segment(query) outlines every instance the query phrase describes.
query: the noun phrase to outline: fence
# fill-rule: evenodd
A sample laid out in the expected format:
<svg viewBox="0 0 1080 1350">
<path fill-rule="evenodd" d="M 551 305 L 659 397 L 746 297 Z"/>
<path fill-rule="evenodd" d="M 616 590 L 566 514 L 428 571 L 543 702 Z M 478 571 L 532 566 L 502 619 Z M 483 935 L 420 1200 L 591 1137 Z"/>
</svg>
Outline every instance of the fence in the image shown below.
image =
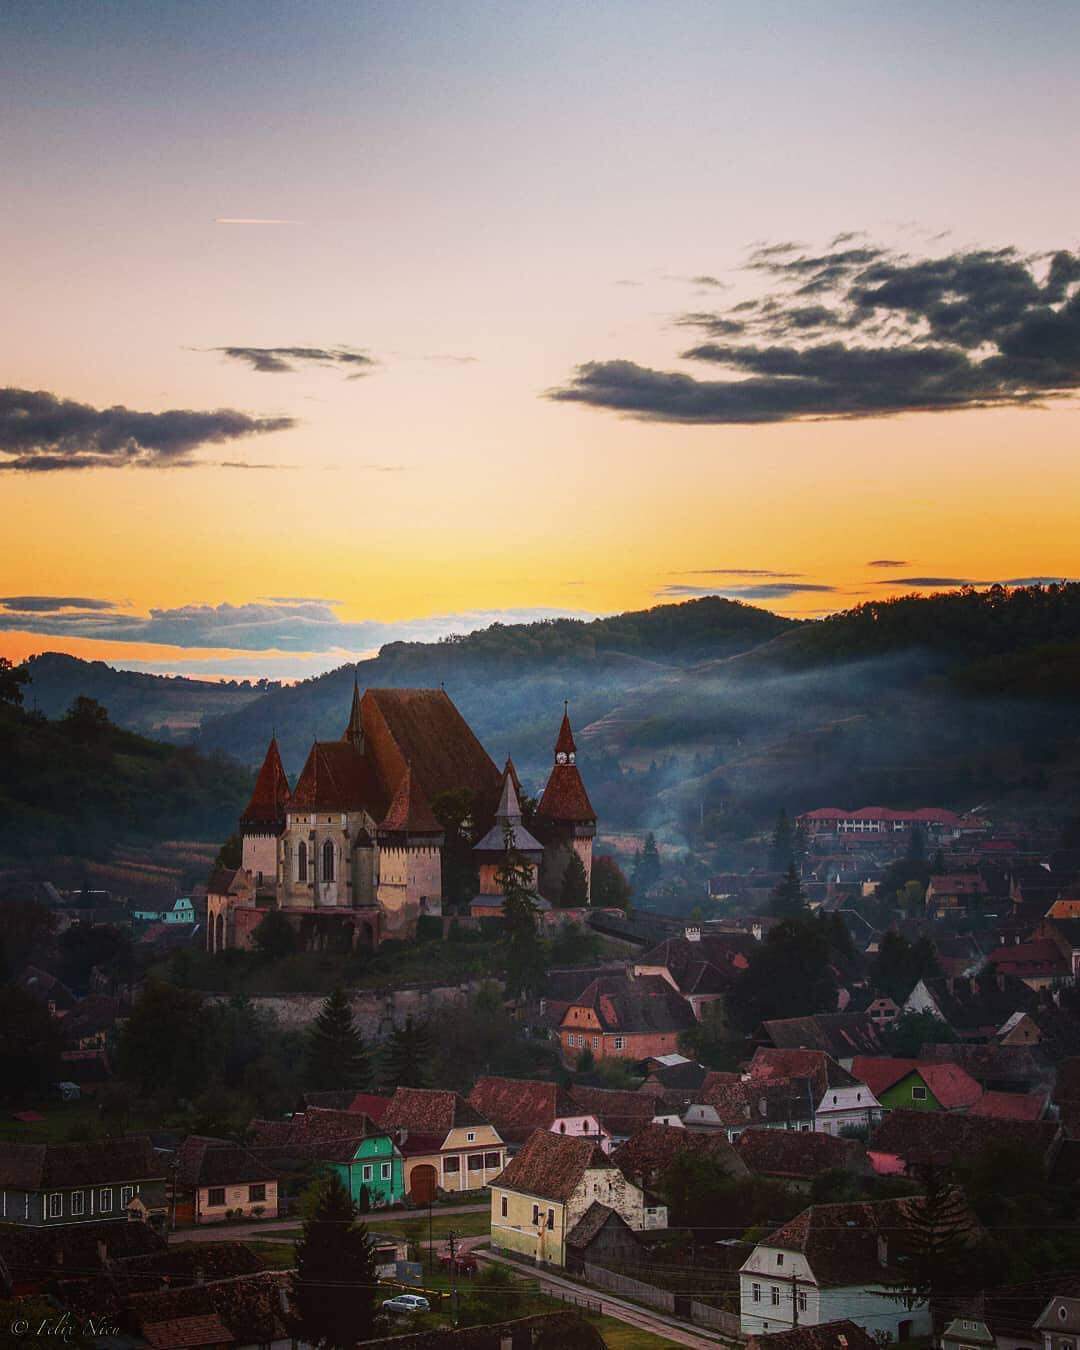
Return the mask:
<svg viewBox="0 0 1080 1350">
<path fill-rule="evenodd" d="M 675 1294 L 632 1278 L 586 1262 L 583 1267 L 585 1278 L 591 1283 L 612 1293 L 621 1294 L 672 1314 L 675 1310 Z"/>
<path fill-rule="evenodd" d="M 739 1315 L 693 1300 L 690 1304 L 691 1319 L 694 1323 L 708 1327 L 728 1337 L 741 1337 Z"/>
<path fill-rule="evenodd" d="M 600 1301 L 592 1299 L 583 1294 L 574 1293 L 567 1289 L 551 1286 L 545 1292 L 551 1297 L 579 1308 L 590 1314 L 602 1315 L 602 1305 Z"/>
</svg>

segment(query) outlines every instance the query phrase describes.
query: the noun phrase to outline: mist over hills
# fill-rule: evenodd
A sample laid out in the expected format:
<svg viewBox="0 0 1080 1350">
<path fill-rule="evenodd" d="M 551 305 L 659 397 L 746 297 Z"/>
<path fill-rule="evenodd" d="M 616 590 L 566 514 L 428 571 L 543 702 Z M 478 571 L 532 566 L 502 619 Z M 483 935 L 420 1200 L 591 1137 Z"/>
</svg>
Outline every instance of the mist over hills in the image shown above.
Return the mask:
<svg viewBox="0 0 1080 1350">
<path fill-rule="evenodd" d="M 988 804 L 998 811 L 1072 813 L 1080 786 L 1080 584 L 947 593 L 871 602 L 821 621 L 799 622 L 715 596 L 589 622 L 570 620 L 498 626 L 442 643 L 390 643 L 375 657 L 290 687 L 227 690 L 199 681 L 167 681 L 112 671 L 125 697 L 114 705 L 105 686 L 96 694 L 119 723 L 161 714 L 164 682 L 196 721 L 189 738 L 200 751 L 227 755 L 249 769 L 260 761 L 274 729 L 289 771 L 295 777 L 313 738 L 337 738 L 345 722 L 354 675 L 362 686 L 445 686 L 497 762 L 511 752 L 528 787 L 536 789 L 546 774 L 563 700 L 568 698 L 592 798 L 608 827 L 655 828 L 675 837 L 704 844 L 751 833 L 777 810 L 881 801 L 895 806 Z M 87 664 L 64 658 L 67 690 L 54 678 L 50 697 L 71 702 Z"/>
</svg>

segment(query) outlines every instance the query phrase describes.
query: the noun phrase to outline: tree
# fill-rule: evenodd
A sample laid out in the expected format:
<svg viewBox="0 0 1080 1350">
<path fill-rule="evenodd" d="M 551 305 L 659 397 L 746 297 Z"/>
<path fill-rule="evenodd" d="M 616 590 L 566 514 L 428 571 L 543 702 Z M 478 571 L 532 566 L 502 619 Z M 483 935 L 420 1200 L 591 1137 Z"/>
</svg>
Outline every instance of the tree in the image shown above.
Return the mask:
<svg viewBox="0 0 1080 1350">
<path fill-rule="evenodd" d="M 296 933 L 286 917 L 280 910 L 270 909 L 252 933 L 252 941 L 257 950 L 264 956 L 272 961 L 284 960 L 296 953 L 298 946 Z"/>
<path fill-rule="evenodd" d="M 576 851 L 571 851 L 562 879 L 559 901 L 560 908 L 580 908 L 588 905 L 588 879 L 584 865 L 580 856 Z"/>
<path fill-rule="evenodd" d="M 645 895 L 658 884 L 662 873 L 662 866 L 654 833 L 648 832 L 643 847 L 636 856 L 633 878 L 633 891 L 640 896 Z"/>
<path fill-rule="evenodd" d="M 904 1277 L 898 1289 L 898 1294 L 908 1308 L 926 1302 L 954 1286 L 969 1240 L 970 1216 L 961 1191 L 948 1181 L 940 1169 L 931 1165 L 922 1170 L 924 1196 L 910 1203 L 904 1255 Z"/>
<path fill-rule="evenodd" d="M 107 709 L 95 699 L 80 694 L 74 700 L 65 714 L 63 720 L 64 725 L 79 739 L 85 741 L 96 740 L 111 727 Z"/>
<path fill-rule="evenodd" d="M 876 992 L 887 995 L 902 1006 L 919 979 L 941 973 L 933 943 L 925 935 L 912 944 L 900 933 L 891 929 L 884 934 L 870 968 L 871 985 Z"/>
<path fill-rule="evenodd" d="M 473 852 L 475 840 L 474 823 L 474 794 L 467 788 L 445 790 L 434 796 L 431 803 L 432 811 L 443 829 L 444 841 L 442 856 L 443 895 L 445 903 L 452 907 L 466 906 L 479 892 L 479 880 Z"/>
<path fill-rule="evenodd" d="M 527 998 L 537 993 L 542 986 L 546 974 L 543 949 L 537 930 L 539 911 L 532 888 L 533 868 L 515 846 L 513 831 L 508 827 L 504 833 L 504 856 L 496 875 L 496 882 L 503 896 L 503 910 L 505 934 L 504 981 L 507 994 L 513 998 Z"/>
<path fill-rule="evenodd" d="M 29 669 L 25 664 L 16 667 L 8 658 L 0 657 L 0 703 L 18 707 L 23 703 L 23 695 L 22 686 L 30 681 Z"/>
<path fill-rule="evenodd" d="M 916 823 L 910 829 L 905 853 L 906 861 L 914 866 L 921 867 L 926 866 L 927 856 L 927 844 L 926 833 L 923 827 Z"/>
<path fill-rule="evenodd" d="M 0 899 L 0 978 L 14 977 L 39 950 L 48 945 L 55 923 L 54 915 L 48 907 L 33 899 Z"/>
<path fill-rule="evenodd" d="M 918 1058 L 925 1044 L 943 1044 L 956 1042 L 958 1038 L 950 1026 L 931 1012 L 903 1012 L 893 1023 L 886 1033 L 886 1042 L 891 1055 L 903 1058 Z"/>
<path fill-rule="evenodd" d="M 426 1021 L 417 1022 L 408 1014 L 404 1026 L 393 1031 L 385 1049 L 381 1075 L 384 1085 L 393 1088 L 401 1086 L 419 1088 L 426 1086 L 430 1079 L 434 1040 Z"/>
<path fill-rule="evenodd" d="M 114 926 L 79 922 L 72 925 L 61 934 L 57 942 L 61 963 L 60 971 L 62 979 L 73 988 L 81 991 L 86 989 L 95 967 L 123 983 L 130 982 L 134 969 L 133 943 L 130 931 Z"/>
<path fill-rule="evenodd" d="M 117 1060 L 119 1073 L 122 1078 L 135 1084 L 143 1096 L 161 1095 L 173 1100 L 193 1098 L 203 1091 L 212 1077 L 218 1049 L 210 1032 L 210 1021 L 200 994 L 154 980 L 147 980 L 120 1035 Z"/>
<path fill-rule="evenodd" d="M 771 894 L 769 904 L 769 914 L 782 918 L 795 917 L 806 911 L 805 895 L 803 891 L 797 865 L 792 860 L 787 866 L 786 872 Z"/>
<path fill-rule="evenodd" d="M 298 1337 L 324 1350 L 351 1350 L 357 1343 L 371 1339 L 374 1324 L 377 1283 L 374 1245 L 365 1226 L 357 1221 L 357 1210 L 337 1174 L 331 1174 L 321 1184 L 314 1210 L 305 1220 L 296 1247 L 296 1272 L 292 1282 Z"/>
<path fill-rule="evenodd" d="M 370 1085 L 371 1077 L 370 1065 L 363 1039 L 355 1026 L 351 1009 L 344 991 L 338 986 L 326 999 L 308 1034 L 306 1081 L 308 1086 L 317 1089 L 350 1088 L 361 1089 Z"/>
<path fill-rule="evenodd" d="M 615 858 L 610 855 L 597 855 L 593 857 L 591 886 L 593 906 L 629 910 L 632 890 L 629 882 Z"/>
<path fill-rule="evenodd" d="M 62 1040 L 58 1024 L 38 998 L 14 985 L 0 986 L 0 1072 L 0 1099 L 10 1103 L 44 1095 L 58 1075 Z"/>
<path fill-rule="evenodd" d="M 679 1038 L 680 1051 L 710 1068 L 728 1071 L 734 1071 L 746 1053 L 745 1041 L 728 1027 L 724 999 L 714 999 L 704 1004 L 700 1018 L 693 1027 L 682 1033 Z"/>
<path fill-rule="evenodd" d="M 763 1020 L 802 1016 L 836 1010 L 838 989 L 832 966 L 836 953 L 830 928 L 817 917 L 807 916 L 786 919 L 772 928 L 750 957 L 748 967 L 740 973 L 727 1000 L 727 1012 L 731 1022 L 749 1033 Z"/>
<path fill-rule="evenodd" d="M 242 866 L 242 839 L 239 833 L 233 833 L 223 843 L 216 856 L 213 870 L 234 871 Z"/>
<path fill-rule="evenodd" d="M 781 809 L 777 818 L 769 848 L 768 860 L 769 870 L 775 872 L 785 871 L 794 863 L 794 846 L 792 830 L 786 811 Z"/>
</svg>

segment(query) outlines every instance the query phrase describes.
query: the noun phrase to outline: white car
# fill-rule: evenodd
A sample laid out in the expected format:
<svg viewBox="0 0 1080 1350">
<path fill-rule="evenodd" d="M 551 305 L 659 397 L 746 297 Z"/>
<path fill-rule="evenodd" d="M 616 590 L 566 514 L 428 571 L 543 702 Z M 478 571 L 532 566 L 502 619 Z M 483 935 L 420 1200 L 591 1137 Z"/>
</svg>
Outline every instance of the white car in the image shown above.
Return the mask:
<svg viewBox="0 0 1080 1350">
<path fill-rule="evenodd" d="M 400 1294 L 392 1298 L 383 1301 L 382 1306 L 383 1310 L 395 1313 L 422 1313 L 430 1311 L 430 1304 L 428 1299 L 422 1296 L 409 1294 Z"/>
</svg>

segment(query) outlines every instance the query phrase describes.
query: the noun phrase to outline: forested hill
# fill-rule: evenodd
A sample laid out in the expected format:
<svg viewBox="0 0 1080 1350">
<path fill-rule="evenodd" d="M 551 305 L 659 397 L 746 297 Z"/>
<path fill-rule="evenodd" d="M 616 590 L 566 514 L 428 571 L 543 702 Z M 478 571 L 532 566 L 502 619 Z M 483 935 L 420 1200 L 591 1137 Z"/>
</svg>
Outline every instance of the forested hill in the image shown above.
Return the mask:
<svg viewBox="0 0 1080 1350">
<path fill-rule="evenodd" d="M 222 840 L 231 832 L 251 790 L 251 776 L 233 763 L 186 748 L 167 745 L 115 727 L 93 700 L 82 700 L 63 718 L 55 722 L 9 703 L 0 703 L 0 860 L 21 866 L 63 855 L 105 859 L 117 845 L 172 839 Z"/>
<path fill-rule="evenodd" d="M 339 737 L 347 717 L 354 671 L 361 687 L 444 686 L 496 760 L 512 752 L 520 766 L 547 764 L 565 699 L 570 699 L 575 726 L 603 717 L 621 697 L 698 662 L 741 653 L 797 626 L 796 622 L 728 599 L 706 598 L 590 621 L 564 619 L 517 625 L 495 625 L 469 635 L 433 643 L 395 643 L 384 646 L 377 657 L 286 688 L 271 691 L 247 707 L 203 723 L 197 742 L 251 765 L 261 761 L 271 730 L 275 728 L 289 772 L 297 771 L 314 737 Z"/>
<path fill-rule="evenodd" d="M 204 681 L 178 676 L 162 676 L 117 669 L 102 661 L 85 661 L 62 653 L 46 652 L 27 662 L 31 683 L 26 695 L 28 702 L 49 718 L 62 717 L 77 696 L 91 697 L 106 707 L 115 725 L 163 739 L 178 740 L 187 739 L 205 717 L 218 715 L 241 708 L 259 697 L 265 690 L 265 683 Z"/>
</svg>

